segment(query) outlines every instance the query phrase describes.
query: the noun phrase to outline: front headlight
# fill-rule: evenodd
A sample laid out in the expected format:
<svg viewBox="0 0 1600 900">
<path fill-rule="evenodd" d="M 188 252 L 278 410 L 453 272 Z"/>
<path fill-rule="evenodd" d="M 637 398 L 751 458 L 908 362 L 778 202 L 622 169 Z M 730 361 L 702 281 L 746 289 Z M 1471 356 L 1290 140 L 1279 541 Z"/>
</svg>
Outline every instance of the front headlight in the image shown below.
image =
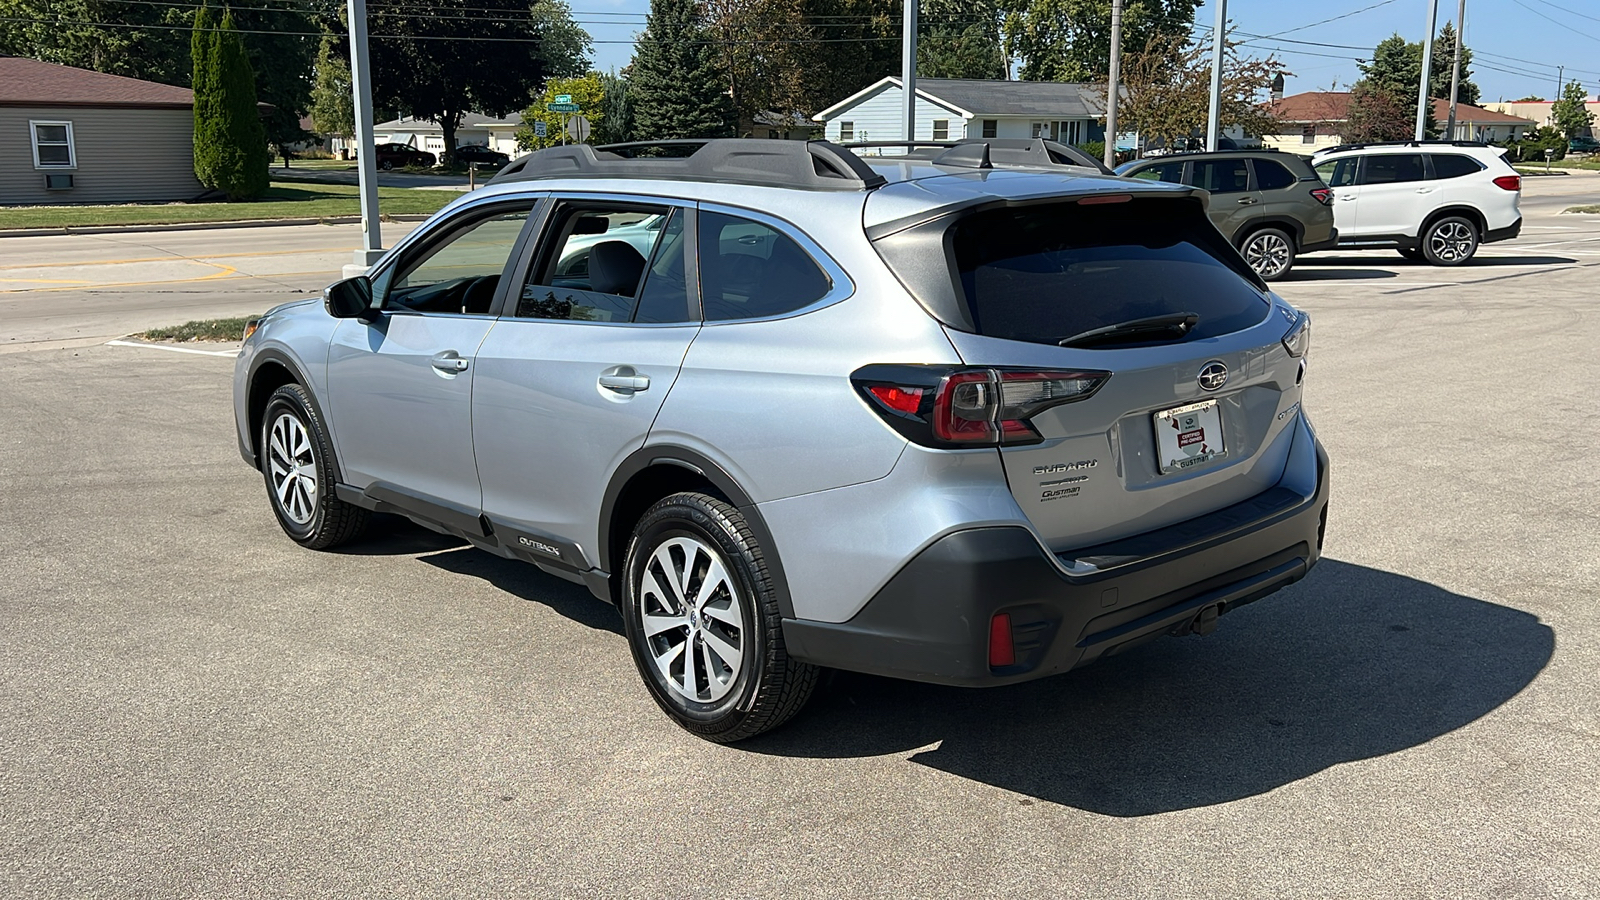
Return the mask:
<svg viewBox="0 0 1600 900">
<path fill-rule="evenodd" d="M 1299 316 L 1288 332 L 1282 339 L 1282 344 L 1292 357 L 1300 358 L 1305 356 L 1309 350 L 1311 334 L 1309 314 L 1301 312 Z"/>
</svg>

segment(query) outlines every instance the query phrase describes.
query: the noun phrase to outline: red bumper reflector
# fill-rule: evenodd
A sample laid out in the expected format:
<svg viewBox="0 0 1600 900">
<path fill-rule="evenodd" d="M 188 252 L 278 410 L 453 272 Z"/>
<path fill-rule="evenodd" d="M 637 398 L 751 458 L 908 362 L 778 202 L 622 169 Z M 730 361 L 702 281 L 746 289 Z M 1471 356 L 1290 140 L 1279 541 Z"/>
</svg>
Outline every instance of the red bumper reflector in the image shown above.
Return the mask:
<svg viewBox="0 0 1600 900">
<path fill-rule="evenodd" d="M 1010 616 L 1004 612 L 993 616 L 991 623 L 989 643 L 989 663 L 992 668 L 1008 667 L 1015 664 L 1015 655 L 1012 637 Z"/>
</svg>

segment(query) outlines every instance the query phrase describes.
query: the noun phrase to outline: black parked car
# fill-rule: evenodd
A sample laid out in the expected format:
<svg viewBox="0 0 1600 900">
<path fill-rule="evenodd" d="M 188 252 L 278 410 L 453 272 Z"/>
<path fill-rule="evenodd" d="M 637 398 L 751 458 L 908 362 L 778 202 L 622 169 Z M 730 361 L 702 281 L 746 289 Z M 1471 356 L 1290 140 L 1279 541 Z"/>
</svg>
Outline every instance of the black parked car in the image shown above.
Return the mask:
<svg viewBox="0 0 1600 900">
<path fill-rule="evenodd" d="M 1265 151 L 1223 151 L 1212 153 L 1191 153 L 1134 161 L 1118 167 L 1115 172 L 1121 176 L 1197 186 L 1211 192 L 1210 218 L 1264 280 L 1274 280 L 1288 274 L 1298 253 L 1331 248 L 1338 242 L 1332 207 L 1333 195 L 1305 158 L 1290 154 Z"/>
<path fill-rule="evenodd" d="M 455 152 L 455 161 L 464 164 L 477 164 L 481 167 L 503 168 L 511 160 L 508 154 L 491 149 L 483 145 L 464 145 L 457 148 Z"/>
<path fill-rule="evenodd" d="M 429 167 L 436 165 L 437 160 L 434 154 L 419 150 L 411 146 L 395 143 L 386 143 L 375 146 L 375 162 L 378 169 L 387 170 L 406 166 Z"/>
</svg>

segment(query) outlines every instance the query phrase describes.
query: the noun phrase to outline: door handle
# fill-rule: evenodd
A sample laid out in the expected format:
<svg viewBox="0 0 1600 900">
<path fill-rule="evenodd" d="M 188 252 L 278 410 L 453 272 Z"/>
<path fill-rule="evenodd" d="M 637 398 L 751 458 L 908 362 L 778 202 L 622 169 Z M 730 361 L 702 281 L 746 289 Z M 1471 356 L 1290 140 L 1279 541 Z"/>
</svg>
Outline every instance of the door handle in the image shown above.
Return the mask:
<svg viewBox="0 0 1600 900">
<path fill-rule="evenodd" d="M 598 379 L 599 387 L 620 393 L 629 394 L 647 390 L 650 384 L 650 380 L 648 376 L 638 373 L 632 366 L 614 366 L 601 374 Z"/>
<path fill-rule="evenodd" d="M 1254 204 L 1258 202 L 1255 198 L 1243 198 L 1236 201 L 1240 205 L 1250 205 Z"/>
<path fill-rule="evenodd" d="M 466 371 L 469 367 L 469 360 L 460 357 L 457 351 L 447 350 L 434 355 L 429 362 L 436 369 L 445 373 L 454 374 Z"/>
<path fill-rule="evenodd" d="M 1431 193 L 1434 189 L 1430 187 L 1425 187 L 1417 189 L 1416 193 L 1420 194 L 1424 194 Z"/>
</svg>

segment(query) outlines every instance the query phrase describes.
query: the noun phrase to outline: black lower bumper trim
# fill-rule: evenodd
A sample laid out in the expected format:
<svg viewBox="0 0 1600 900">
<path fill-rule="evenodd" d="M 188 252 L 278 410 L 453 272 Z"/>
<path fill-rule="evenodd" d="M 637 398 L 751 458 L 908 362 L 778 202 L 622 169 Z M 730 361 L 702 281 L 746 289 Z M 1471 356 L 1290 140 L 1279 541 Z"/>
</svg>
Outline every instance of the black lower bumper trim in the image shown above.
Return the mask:
<svg viewBox="0 0 1600 900">
<path fill-rule="evenodd" d="M 953 533 L 931 544 L 892 578 L 848 623 L 784 619 L 784 636 L 790 655 L 817 665 L 941 684 L 985 686 L 1019 682 L 1065 671 L 1205 618 L 1207 628 L 1216 617 L 1302 579 L 1319 558 L 1328 495 L 1327 458 L 1318 450 L 1318 490 L 1285 509 L 1280 496 L 1263 496 L 1258 520 L 1246 524 L 1226 515 L 1215 538 L 1195 540 L 1186 549 L 1166 552 L 1148 561 L 1082 575 L 1067 575 L 1027 529 L 1014 526 L 978 528 Z M 991 669 L 988 656 L 991 621 L 998 612 L 1009 615 L 1015 659 L 1012 665 Z"/>
<path fill-rule="evenodd" d="M 1505 228 L 1489 230 L 1483 236 L 1481 243 L 1493 243 L 1513 239 L 1519 236 L 1523 225 L 1523 220 L 1520 216 L 1512 225 Z"/>
</svg>

